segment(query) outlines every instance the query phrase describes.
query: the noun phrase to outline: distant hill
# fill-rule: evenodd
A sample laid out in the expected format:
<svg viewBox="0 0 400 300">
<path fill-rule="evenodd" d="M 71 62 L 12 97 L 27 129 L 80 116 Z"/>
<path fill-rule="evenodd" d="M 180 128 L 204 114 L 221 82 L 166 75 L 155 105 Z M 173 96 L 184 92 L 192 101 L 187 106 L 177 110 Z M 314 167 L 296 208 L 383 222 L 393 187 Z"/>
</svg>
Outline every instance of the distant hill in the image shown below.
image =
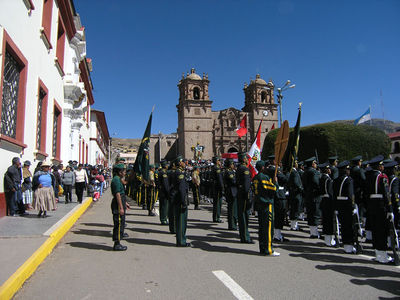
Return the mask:
<svg viewBox="0 0 400 300">
<path fill-rule="evenodd" d="M 140 145 L 141 141 L 141 139 L 128 139 L 116 138 L 112 138 L 112 145 L 114 148 L 129 149 L 138 149 Z"/>
<path fill-rule="evenodd" d="M 376 119 L 372 118 L 371 123 L 368 121 L 364 123 L 357 126 L 373 126 L 378 128 L 386 132 L 387 133 L 391 133 L 400 130 L 400 123 L 396 123 L 390 120 Z M 332 123 L 336 123 L 353 124 L 355 120 L 339 120 L 335 121 L 332 121 Z"/>
</svg>

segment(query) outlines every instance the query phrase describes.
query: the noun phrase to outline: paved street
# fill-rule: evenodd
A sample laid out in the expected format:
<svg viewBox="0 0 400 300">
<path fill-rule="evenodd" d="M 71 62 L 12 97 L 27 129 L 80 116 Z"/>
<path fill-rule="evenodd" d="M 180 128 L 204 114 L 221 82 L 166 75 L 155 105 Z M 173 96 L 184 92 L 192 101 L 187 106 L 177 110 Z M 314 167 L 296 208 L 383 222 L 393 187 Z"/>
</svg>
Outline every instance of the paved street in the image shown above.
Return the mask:
<svg viewBox="0 0 400 300">
<path fill-rule="evenodd" d="M 394 299 L 400 297 L 400 269 L 391 265 L 381 265 L 371 261 L 372 250 L 367 248 L 363 255 L 345 255 L 341 249 L 331 249 L 324 247 L 322 241 L 307 239 L 307 233 L 284 231 L 286 237 L 291 240 L 283 245 L 277 245 L 275 249 L 281 253 L 281 257 L 263 257 L 258 255 L 258 244 L 250 245 L 238 243 L 238 232 L 227 231 L 227 223 L 215 224 L 211 222 L 211 205 L 203 205 L 201 211 L 189 210 L 188 237 L 192 244 L 192 248 L 175 248 L 175 237 L 168 233 L 168 226 L 160 226 L 158 217 L 149 217 L 146 212 L 135 206 L 129 211 L 127 218 L 129 238 L 122 242 L 129 247 L 126 252 L 113 252 L 111 239 L 112 221 L 110 210 L 110 191 L 108 190 L 101 200 L 90 207 L 50 255 L 16 295 L 14 299 L 235 299 L 234 293 L 243 299 L 309 299 Z M 256 240 L 257 236 L 256 219 L 251 218 L 251 235 Z M 229 287 L 225 286 L 223 280 Z"/>
</svg>

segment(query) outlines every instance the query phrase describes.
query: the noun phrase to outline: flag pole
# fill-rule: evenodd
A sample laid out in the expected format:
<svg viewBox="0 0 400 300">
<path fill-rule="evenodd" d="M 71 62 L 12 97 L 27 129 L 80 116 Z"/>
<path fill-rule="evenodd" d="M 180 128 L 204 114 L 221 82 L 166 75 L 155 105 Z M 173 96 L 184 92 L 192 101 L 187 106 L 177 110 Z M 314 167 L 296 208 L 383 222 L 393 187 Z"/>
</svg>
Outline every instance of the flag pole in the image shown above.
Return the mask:
<svg viewBox="0 0 400 300">
<path fill-rule="evenodd" d="M 249 123 L 247 112 L 246 115 L 246 125 L 247 129 L 246 134 L 246 154 L 248 151 L 248 130 L 249 132 L 248 127 L 249 127 L 248 124 Z"/>
</svg>

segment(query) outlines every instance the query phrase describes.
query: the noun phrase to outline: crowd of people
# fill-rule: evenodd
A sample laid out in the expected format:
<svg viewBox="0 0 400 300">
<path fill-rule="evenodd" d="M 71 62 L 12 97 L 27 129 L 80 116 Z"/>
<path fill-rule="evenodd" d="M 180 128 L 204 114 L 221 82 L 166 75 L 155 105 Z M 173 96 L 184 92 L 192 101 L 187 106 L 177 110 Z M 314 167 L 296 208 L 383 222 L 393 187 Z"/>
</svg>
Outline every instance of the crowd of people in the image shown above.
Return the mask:
<svg viewBox="0 0 400 300">
<path fill-rule="evenodd" d="M 264 161 L 258 161 L 255 166 L 258 172 L 252 179 L 246 153 L 238 153 L 238 163 L 230 159 L 223 160 L 216 156 L 210 161 L 193 162 L 178 156 L 173 162 L 161 161 L 161 165 L 150 165 L 149 179 L 144 179 L 133 171 L 132 166 L 125 167 L 124 161 L 118 161 L 113 171 L 115 176 L 111 185 L 113 196 L 114 233 L 113 237 L 115 250 L 127 250 L 119 242 L 126 234 L 124 230 L 124 221 L 120 217 L 126 210 L 125 194 L 135 200 L 139 206 L 148 210 L 149 217 L 154 215 L 154 204 L 159 200 L 159 215 L 161 224 L 169 226 L 169 232 L 176 234 L 176 246 L 181 247 L 191 246 L 186 240 L 188 196 L 190 190 L 193 196 L 194 209 L 199 209 L 201 200 L 213 204 L 212 221 L 221 224 L 221 206 L 225 199 L 227 206 L 228 230 L 239 230 L 238 237 L 241 243 L 253 243 L 248 230 L 249 218 L 252 214 L 257 216 L 259 224 L 259 254 L 275 256 L 279 255 L 273 248 L 273 243 L 283 243 L 288 240 L 281 233 L 285 225 L 294 231 L 303 230 L 299 225 L 299 220 L 306 220 L 311 238 L 321 238 L 321 233 L 327 247 L 337 247 L 342 244 L 345 253 L 357 253 L 361 250 L 360 241 L 372 244 L 378 262 L 385 263 L 391 262 L 392 258 L 387 253 L 388 247 L 392 247 L 393 240 L 389 240 L 389 231 L 395 227 L 394 233 L 399 229 L 400 212 L 399 193 L 398 162 L 384 159 L 381 155 L 364 162 L 361 156 L 339 162 L 336 156 L 330 157 L 328 162 L 319 164 L 316 158 L 312 157 L 302 162 L 295 161 L 290 171 L 284 172 L 281 164 L 276 170 L 274 155 Z"/>
<path fill-rule="evenodd" d="M 72 197 L 74 188 L 78 204 L 82 203 L 84 195 L 84 191 L 96 201 L 102 195 L 105 188 L 110 177 L 108 170 L 101 165 L 94 166 L 81 164 L 76 161 L 69 161 L 67 167 L 62 164 L 52 165 L 45 161 L 40 161 L 32 173 L 31 168 L 31 163 L 28 159 L 22 163 L 18 157 L 12 158 L 12 164 L 7 170 L 4 176 L 4 188 L 6 199 L 6 214 L 9 216 L 24 216 L 29 214 L 29 211 L 38 211 L 37 217 L 47 218 L 47 212 L 56 210 L 60 197 L 64 197 L 64 204 L 72 203 Z"/>
</svg>

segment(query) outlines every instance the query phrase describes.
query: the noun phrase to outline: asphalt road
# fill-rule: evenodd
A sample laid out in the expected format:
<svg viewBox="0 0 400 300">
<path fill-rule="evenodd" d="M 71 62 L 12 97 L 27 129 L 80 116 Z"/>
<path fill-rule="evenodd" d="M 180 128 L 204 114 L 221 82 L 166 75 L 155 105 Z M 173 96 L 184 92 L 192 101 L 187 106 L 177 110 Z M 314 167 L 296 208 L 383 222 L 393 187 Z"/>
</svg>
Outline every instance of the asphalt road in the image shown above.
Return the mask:
<svg viewBox="0 0 400 300">
<path fill-rule="evenodd" d="M 400 299 L 400 268 L 390 265 L 382 265 L 371 261 L 372 250 L 367 248 L 363 255 L 345 255 L 341 249 L 325 248 L 321 240 L 310 240 L 306 232 L 296 232 L 284 231 L 285 236 L 291 241 L 275 246 L 275 250 L 281 253 L 281 257 L 264 257 L 258 255 L 258 244 L 249 245 L 238 243 L 238 232 L 227 231 L 227 223 L 213 224 L 210 205 L 203 205 L 202 210 L 196 211 L 190 205 L 187 237 L 194 247 L 190 248 L 175 248 L 175 236 L 168 233 L 168 226 L 160 226 L 158 217 L 147 216 L 147 212 L 135 206 L 127 214 L 128 227 L 126 231 L 130 236 L 122 243 L 128 246 L 128 250 L 124 252 L 113 252 L 111 239 L 112 217 L 110 210 L 110 195 L 108 190 L 101 200 L 90 207 L 56 248 L 16 295 L 14 299 L 237 299 Z M 257 241 L 257 227 L 256 218 L 251 218 L 251 236 Z"/>
</svg>

